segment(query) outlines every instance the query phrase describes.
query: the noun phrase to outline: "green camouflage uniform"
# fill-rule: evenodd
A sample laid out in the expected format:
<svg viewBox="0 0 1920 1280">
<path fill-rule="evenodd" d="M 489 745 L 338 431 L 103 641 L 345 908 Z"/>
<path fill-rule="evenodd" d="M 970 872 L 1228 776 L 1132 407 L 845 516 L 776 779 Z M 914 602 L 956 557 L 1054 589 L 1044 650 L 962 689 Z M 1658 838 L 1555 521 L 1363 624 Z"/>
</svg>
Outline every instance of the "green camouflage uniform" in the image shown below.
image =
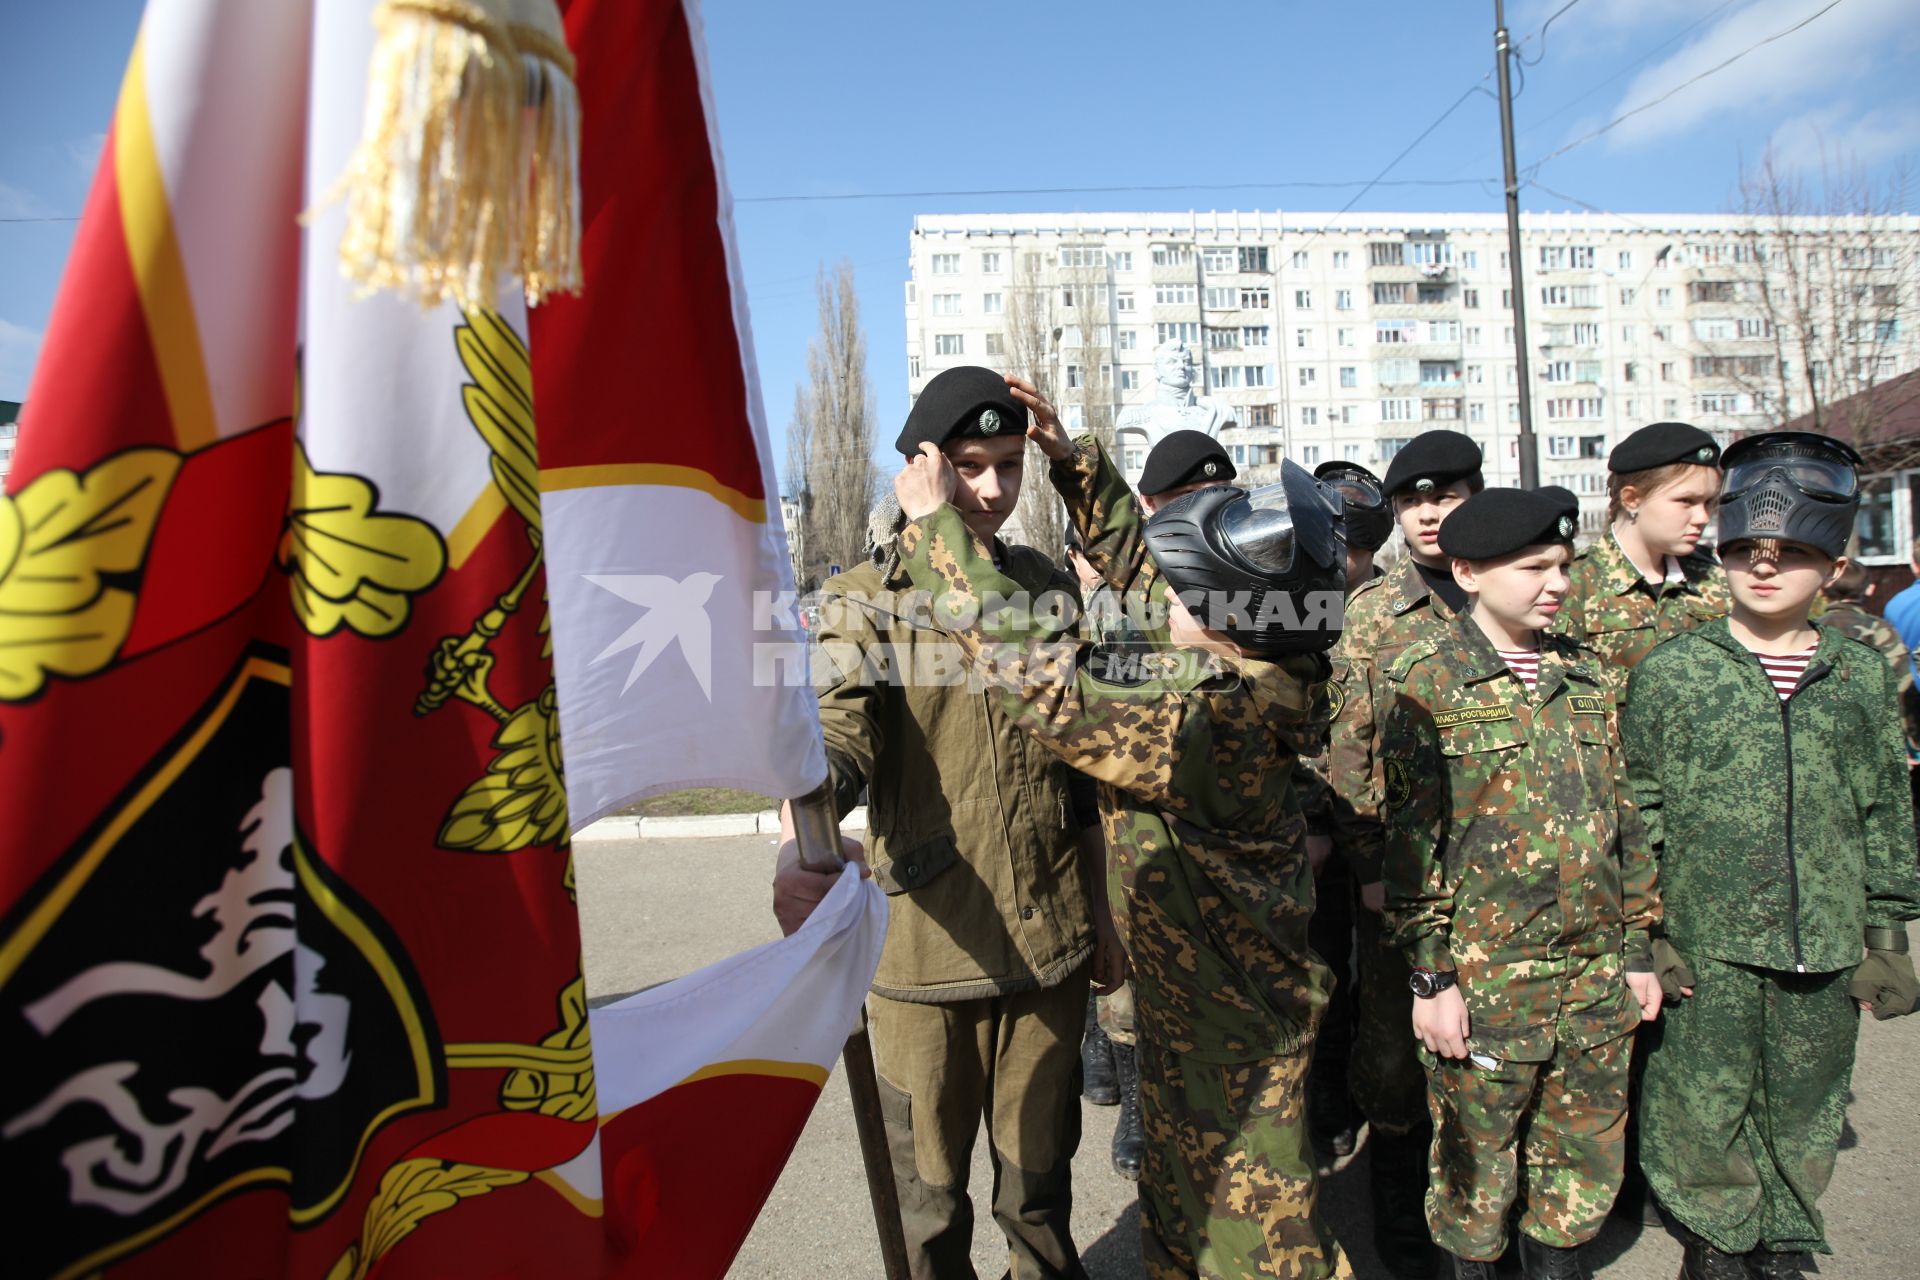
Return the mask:
<svg viewBox="0 0 1920 1280">
<path fill-rule="evenodd" d="M 1305 943 L 1313 896 L 1291 766 L 1306 737 L 1312 686 L 1324 680 L 1326 662 L 1316 654 L 1266 661 L 1169 647 L 1163 625 L 1141 629 L 1145 645 L 1114 664 L 1045 617 L 978 611 L 973 602 L 1013 591 L 949 505 L 902 531 L 914 582 L 941 597 L 942 621 L 1003 699 L 1009 714 L 1068 764 L 1100 780 L 1103 828 L 1125 901 L 1125 937 L 1133 964 L 1145 1160 L 1140 1186 L 1145 1270 L 1150 1277 L 1328 1276 L 1349 1274 L 1336 1241 L 1316 1211 L 1316 1182 L 1302 1114 L 1306 1059 L 1327 993 L 1327 972 Z M 1083 440 L 1071 458 L 1051 468 L 1093 563 L 1120 592 L 1134 618 L 1165 584 L 1145 551 L 1142 519 L 1126 484 L 1096 442 Z"/>
<path fill-rule="evenodd" d="M 1657 584 L 1646 581 L 1609 532 L 1576 556 L 1570 568 L 1571 584 L 1554 629 L 1601 655 L 1624 686 L 1625 676 L 1659 642 L 1728 613 L 1731 599 L 1719 561 L 1703 553 L 1671 559 L 1666 579 Z"/>
<path fill-rule="evenodd" d="M 1897 682 L 1881 654 L 1822 624 L 1814 657 L 1797 690 L 1783 704 L 1756 658 L 1718 621 L 1662 645 L 1635 669 L 1624 728 L 1630 774 L 1659 861 L 1666 936 L 1694 971 L 1696 994 L 1665 1011 L 1665 1035 L 1649 1057 L 1644 1089 L 1642 1163 L 1651 1187 L 1669 1214 L 1721 1250 L 1827 1251 L 1817 1200 L 1831 1177 L 1854 1056 L 1858 1014 L 1845 989 L 1870 927 L 1896 929 L 1920 913 L 1905 755 L 1895 705 Z"/>
<path fill-rule="evenodd" d="M 1117 648 L 1130 646 L 1139 640 L 1126 616 L 1118 594 L 1111 585 L 1104 583 L 1088 592 L 1084 631 L 1099 644 Z M 1095 996 L 1097 1024 L 1113 1043 L 1131 1048 L 1136 1042 L 1133 990 L 1130 982 L 1123 982 L 1112 994 Z M 1116 917 L 1116 928 L 1124 932 L 1124 911 L 1122 891 L 1110 859 L 1108 883 L 1108 902 Z"/>
<path fill-rule="evenodd" d="M 1897 631 L 1879 615 L 1872 612 L 1866 601 L 1859 597 L 1841 597 L 1827 601 L 1824 610 L 1817 615 L 1817 621 L 1877 650 L 1886 658 L 1896 677 L 1896 688 L 1910 760 L 1920 751 L 1920 695 L 1916 691 L 1910 655 Z"/>
<path fill-rule="evenodd" d="M 1384 846 L 1380 809 L 1381 780 L 1376 749 L 1381 720 L 1391 703 L 1383 694 L 1385 672 L 1408 647 L 1454 618 L 1451 608 L 1426 586 L 1411 555 L 1405 553 L 1387 573 L 1359 586 L 1347 602 L 1343 635 L 1334 656 L 1328 772 L 1332 786 L 1329 823 L 1336 856 L 1345 858 L 1355 886 L 1381 881 Z M 1352 1099 L 1376 1130 L 1405 1134 L 1427 1124 L 1426 1080 L 1411 1031 L 1411 996 L 1406 958 L 1388 942 L 1380 916 L 1362 907 L 1355 910 L 1356 1012 L 1349 1074 Z"/>
<path fill-rule="evenodd" d="M 1428 1058 L 1429 1099 L 1436 1128 L 1427 1215 L 1436 1242 L 1462 1258 L 1492 1260 L 1504 1251 L 1508 1211 L 1524 1187 L 1520 1229 L 1551 1247 L 1572 1248 L 1599 1232 L 1623 1173 L 1629 1035 L 1641 1016 L 1623 974 L 1651 970 L 1648 931 L 1659 915 L 1652 860 L 1620 757 L 1615 699 L 1596 655 L 1558 636 L 1542 636 L 1537 690 L 1530 693 L 1468 617 L 1406 649 L 1385 673 L 1389 697 L 1380 746 L 1387 821 L 1387 913 L 1395 941 L 1418 967 L 1456 971 L 1470 1019 L 1470 1050 L 1489 1061 Z"/>
</svg>

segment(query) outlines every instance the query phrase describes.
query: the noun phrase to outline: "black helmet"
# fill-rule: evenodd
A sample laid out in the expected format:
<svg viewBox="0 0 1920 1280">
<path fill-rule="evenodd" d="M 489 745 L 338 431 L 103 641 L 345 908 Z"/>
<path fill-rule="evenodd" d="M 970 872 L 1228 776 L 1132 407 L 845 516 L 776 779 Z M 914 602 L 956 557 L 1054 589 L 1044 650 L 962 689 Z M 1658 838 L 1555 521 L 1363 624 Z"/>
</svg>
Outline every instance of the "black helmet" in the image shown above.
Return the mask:
<svg viewBox="0 0 1920 1280">
<path fill-rule="evenodd" d="M 1373 553 L 1385 544 L 1393 528 L 1393 519 L 1379 478 L 1356 462 L 1338 460 L 1322 463 L 1312 474 L 1335 490 L 1344 501 L 1347 541 L 1350 546 Z"/>
<path fill-rule="evenodd" d="M 1851 446 L 1831 437 L 1812 432 L 1778 431 L 1738 440 L 1723 454 L 1724 484 L 1718 513 L 1718 542 L 1722 547 L 1742 539 L 1784 540 L 1811 546 L 1836 559 L 1843 554 L 1851 536 L 1860 499 L 1858 473 L 1862 458 Z"/>
<path fill-rule="evenodd" d="M 1290 460 L 1281 462 L 1281 481 L 1249 491 L 1235 486 L 1211 486 L 1180 496 L 1153 514 L 1145 528 L 1146 547 L 1164 577 L 1202 625 L 1225 635 L 1248 652 L 1261 655 L 1325 651 L 1339 639 L 1345 580 L 1345 535 L 1342 497 Z"/>
</svg>

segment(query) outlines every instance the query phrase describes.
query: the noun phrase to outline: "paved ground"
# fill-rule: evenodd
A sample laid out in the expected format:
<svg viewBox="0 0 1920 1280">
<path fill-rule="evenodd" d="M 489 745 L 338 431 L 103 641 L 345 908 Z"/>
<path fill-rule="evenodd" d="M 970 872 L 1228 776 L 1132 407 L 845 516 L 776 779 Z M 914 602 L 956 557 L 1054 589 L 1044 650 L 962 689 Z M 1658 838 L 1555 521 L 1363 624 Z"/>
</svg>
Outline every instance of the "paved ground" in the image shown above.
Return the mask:
<svg viewBox="0 0 1920 1280">
<path fill-rule="evenodd" d="M 778 935 L 769 908 L 772 841 L 762 836 L 731 839 L 622 841 L 581 845 L 577 853 L 589 987 L 596 998 L 628 992 L 677 976 Z M 1920 1017 L 1884 1024 L 1864 1021 L 1850 1121 L 1836 1178 L 1824 1202 L 1836 1255 L 1821 1261 L 1818 1274 L 1840 1280 L 1916 1280 L 1920 1272 L 1920 1042 Z M 731 1274 L 761 1280 L 879 1276 L 873 1228 L 844 1079 L 837 1071 Z M 1076 1163 L 1075 1234 L 1094 1280 L 1129 1280 L 1140 1275 L 1133 1185 L 1113 1176 L 1106 1161 L 1116 1109 L 1084 1107 L 1085 1136 Z M 1669 1280 L 1678 1272 L 1679 1246 L 1660 1228 L 1616 1223 L 1590 1249 L 1590 1263 L 1604 1280 Z M 1381 1274 L 1369 1247 L 1363 1150 L 1323 1183 L 1323 1203 L 1363 1280 Z M 983 1210 L 976 1231 L 975 1268 L 988 1280 L 1005 1270 L 1006 1256 Z M 992 1185 L 983 1148 L 976 1152 L 973 1180 L 978 1202 Z"/>
</svg>

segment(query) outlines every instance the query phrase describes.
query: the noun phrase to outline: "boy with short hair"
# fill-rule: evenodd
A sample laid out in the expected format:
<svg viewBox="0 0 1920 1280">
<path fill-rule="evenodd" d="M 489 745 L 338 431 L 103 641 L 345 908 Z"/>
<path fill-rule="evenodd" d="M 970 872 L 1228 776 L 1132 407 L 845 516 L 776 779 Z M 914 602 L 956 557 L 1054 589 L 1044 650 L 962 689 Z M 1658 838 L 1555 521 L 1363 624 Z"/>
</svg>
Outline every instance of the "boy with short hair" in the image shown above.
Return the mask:
<svg viewBox="0 0 1920 1280">
<path fill-rule="evenodd" d="M 1650 960 L 1649 929 L 1658 916 L 1650 857 L 1619 757 L 1614 695 L 1597 655 L 1547 631 L 1566 593 L 1577 506 L 1564 493 L 1491 488 L 1462 503 L 1439 530 L 1439 545 L 1470 605 L 1462 618 L 1416 642 L 1391 665 L 1381 747 L 1385 783 L 1387 919 L 1412 964 L 1413 1032 L 1423 1046 L 1434 1132 L 1427 1216 L 1435 1240 L 1453 1256 L 1455 1277 L 1489 1280 L 1507 1241 L 1508 1214 L 1524 1185 L 1519 1257 L 1527 1280 L 1573 1280 L 1586 1276 L 1576 1250 L 1602 1226 L 1623 1175 L 1629 1032 L 1658 1013 L 1660 996 Z"/>
<path fill-rule="evenodd" d="M 1858 502 L 1857 454 L 1841 442 L 1811 433 L 1775 432 L 1737 442 L 1725 454 L 1726 484 L 1719 515 L 1722 556 L 1733 600 L 1731 616 L 1662 643 L 1634 670 L 1624 725 L 1630 773 L 1658 857 L 1666 914 L 1654 961 L 1674 1006 L 1645 1071 L 1641 1163 L 1658 1201 L 1682 1231 L 1688 1280 L 1799 1276 L 1803 1251 L 1829 1252 L 1817 1203 L 1833 1171 L 1856 1047 L 1858 1006 L 1881 1019 L 1911 1012 L 1919 995 L 1903 923 L 1920 913 L 1896 676 L 1880 653 L 1808 617 L 1816 594 L 1840 570 Z"/>
<path fill-rule="evenodd" d="M 1137 627 L 1137 652 L 1103 663 L 1094 644 L 1040 613 L 980 605 L 1014 589 L 948 502 L 954 481 L 933 449 L 907 464 L 895 486 L 908 520 L 900 539 L 914 584 L 933 594 L 935 614 L 1013 719 L 1045 748 L 1101 782 L 1100 805 L 1133 967 L 1145 1156 L 1140 1183 L 1143 1264 L 1148 1277 L 1326 1277 L 1352 1274 L 1319 1211 L 1302 1110 L 1307 1061 L 1327 995 L 1328 973 L 1305 938 L 1313 897 L 1292 764 L 1310 740 L 1311 709 L 1337 625 L 1344 557 L 1338 500 L 1297 465 L 1283 463 L 1281 484 L 1254 491 L 1215 487 L 1184 494 L 1144 521 L 1122 477 L 1094 439 L 1072 446 L 1051 407 L 1025 381 L 1008 380 L 1034 414 L 1033 438 L 1053 461 L 1052 473 L 1092 563 L 1121 596 Z"/>
</svg>

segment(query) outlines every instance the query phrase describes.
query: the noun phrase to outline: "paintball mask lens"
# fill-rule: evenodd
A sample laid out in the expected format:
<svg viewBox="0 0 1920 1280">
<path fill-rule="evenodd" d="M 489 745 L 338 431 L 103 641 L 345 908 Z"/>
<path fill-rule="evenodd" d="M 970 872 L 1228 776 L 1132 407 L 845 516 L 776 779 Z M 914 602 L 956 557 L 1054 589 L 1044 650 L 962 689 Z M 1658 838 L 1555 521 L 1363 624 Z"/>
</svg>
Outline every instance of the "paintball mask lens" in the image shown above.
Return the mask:
<svg viewBox="0 0 1920 1280">
<path fill-rule="evenodd" d="M 1723 503 L 1744 493 L 1776 470 L 1783 472 L 1789 482 L 1807 496 L 1834 502 L 1846 502 L 1854 497 L 1858 488 L 1857 472 L 1851 462 L 1837 450 L 1826 448 L 1816 443 L 1793 442 L 1766 446 L 1738 458 L 1727 468 L 1722 497 Z"/>
<path fill-rule="evenodd" d="M 1324 477 L 1323 482 L 1339 494 L 1346 503 L 1361 509 L 1375 509 L 1383 507 L 1385 500 L 1380 488 L 1370 477 L 1349 473 L 1334 473 Z"/>
<path fill-rule="evenodd" d="M 1244 500 L 1232 504 L 1222 515 L 1219 526 L 1221 534 L 1248 562 L 1265 573 L 1284 574 L 1292 570 L 1296 549 L 1294 520 L 1285 486 L 1277 483 L 1251 490 Z"/>
</svg>

